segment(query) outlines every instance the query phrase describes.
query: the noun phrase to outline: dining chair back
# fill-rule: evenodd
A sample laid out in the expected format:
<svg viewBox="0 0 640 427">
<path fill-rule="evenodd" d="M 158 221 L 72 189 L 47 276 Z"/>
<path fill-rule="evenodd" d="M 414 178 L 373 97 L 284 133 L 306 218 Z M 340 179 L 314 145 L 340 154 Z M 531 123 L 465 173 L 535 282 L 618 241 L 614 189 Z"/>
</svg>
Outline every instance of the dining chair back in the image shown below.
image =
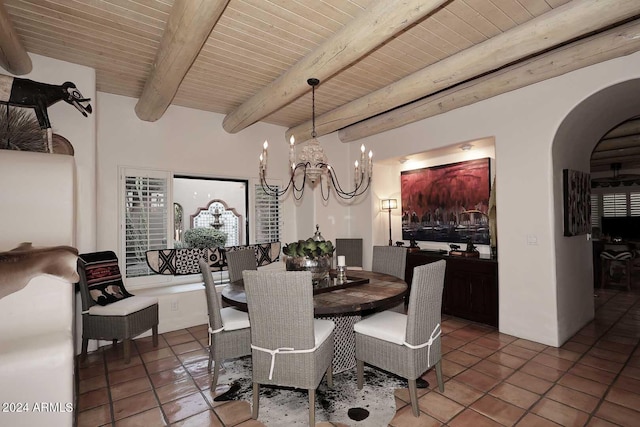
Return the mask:
<svg viewBox="0 0 640 427">
<path fill-rule="evenodd" d="M 209 350 L 208 371 L 211 372 L 213 364 L 214 373 L 211 385 L 212 391 L 216 388 L 222 363 L 226 359 L 248 356 L 251 352 L 250 343 L 250 325 L 247 313 L 231 307 L 220 308 L 220 301 L 216 291 L 210 267 L 204 259 L 199 259 L 199 266 L 203 277 L 208 310 L 209 324 L 208 332 L 209 336 Z"/>
<path fill-rule="evenodd" d="M 391 275 L 403 280 L 405 279 L 406 258 L 407 250 L 406 248 L 399 246 L 374 246 L 373 249 L 372 272 L 376 272 Z M 401 313 L 405 313 L 405 307 L 408 302 L 405 298 L 405 301 L 389 309 Z"/>
<path fill-rule="evenodd" d="M 391 275 L 404 280 L 405 276 L 406 259 L 407 249 L 400 246 L 374 246 L 373 248 L 372 271 Z"/>
<path fill-rule="evenodd" d="M 327 382 L 332 387 L 332 361 L 334 349 L 334 324 L 331 320 L 314 319 L 313 293 L 311 273 L 307 271 L 287 271 L 283 272 L 255 271 L 244 271 L 243 275 L 249 315 L 252 324 L 251 333 L 253 392 L 253 404 L 252 417 L 257 420 L 259 411 L 259 385 L 264 384 L 305 389 L 309 391 L 309 425 L 315 427 L 315 391 L 326 372 Z"/>
<path fill-rule="evenodd" d="M 348 269 L 362 269 L 363 265 L 363 238 L 336 238 L 335 252 L 336 256 L 345 256 L 345 262 Z"/>
<path fill-rule="evenodd" d="M 232 282 L 242 279 L 242 272 L 245 270 L 257 270 L 257 263 L 256 252 L 254 248 L 247 248 L 245 249 L 240 249 L 229 251 L 225 251 L 225 254 L 227 262 L 229 279 Z"/>
<path fill-rule="evenodd" d="M 104 340 L 113 340 L 114 347 L 120 339 L 123 343 L 124 360 L 127 365 L 130 361 L 130 347 L 132 338 L 150 329 L 152 330 L 152 340 L 154 347 L 158 346 L 158 298 L 132 295 L 125 288 L 120 271 L 116 254 L 112 251 L 97 252 L 80 254 L 77 263 L 79 278 L 79 287 L 82 305 L 82 339 L 81 358 L 86 357 L 89 339 Z"/>
<path fill-rule="evenodd" d="M 357 380 L 359 390 L 363 387 L 364 362 L 400 376 L 408 380 L 413 414 L 419 417 L 416 380 L 432 367 L 436 367 L 436 375 L 440 391 L 444 391 L 441 366 L 441 311 L 446 261 L 442 260 L 436 262 L 416 267 L 414 271 L 413 284 L 410 295 L 407 315 L 389 311 L 381 312 L 362 320 L 354 325 L 356 340 Z"/>
</svg>

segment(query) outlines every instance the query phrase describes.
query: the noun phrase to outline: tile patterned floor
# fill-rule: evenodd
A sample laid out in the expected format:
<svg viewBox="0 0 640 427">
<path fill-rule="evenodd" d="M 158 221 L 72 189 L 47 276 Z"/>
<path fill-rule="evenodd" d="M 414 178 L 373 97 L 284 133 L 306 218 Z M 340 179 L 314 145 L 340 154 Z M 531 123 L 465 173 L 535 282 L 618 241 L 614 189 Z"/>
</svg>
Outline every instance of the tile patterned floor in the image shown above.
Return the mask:
<svg viewBox="0 0 640 427">
<path fill-rule="evenodd" d="M 431 389 L 420 390 L 419 404 L 421 417 L 412 416 L 407 390 L 396 390 L 397 413 L 390 425 L 396 427 L 448 426 L 452 427 L 529 426 L 639 426 L 640 421 L 640 293 L 605 290 L 596 292 L 596 319 L 588 324 L 560 348 L 556 348 L 502 334 L 491 328 L 453 318 L 443 319 L 443 373 L 446 381 L 444 394 L 437 391 L 435 375 L 431 370 L 424 376 L 432 385 Z M 123 364 L 121 345 L 107 347 L 90 354 L 78 367 L 78 426 L 188 426 L 243 427 L 264 426 L 260 422 L 250 419 L 250 404 L 244 401 L 213 402 L 207 365 L 207 331 L 205 325 L 162 334 L 159 347 L 153 349 L 150 338 L 136 339 L 131 364 Z M 335 424 L 321 423 L 317 426 L 330 426 Z"/>
</svg>

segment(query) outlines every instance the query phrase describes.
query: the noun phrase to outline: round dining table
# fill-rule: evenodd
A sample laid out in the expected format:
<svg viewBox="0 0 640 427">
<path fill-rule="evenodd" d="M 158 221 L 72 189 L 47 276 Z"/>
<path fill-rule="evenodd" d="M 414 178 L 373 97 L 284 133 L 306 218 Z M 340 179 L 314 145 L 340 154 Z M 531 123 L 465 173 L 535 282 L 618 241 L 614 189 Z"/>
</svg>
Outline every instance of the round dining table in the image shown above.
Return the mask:
<svg viewBox="0 0 640 427">
<path fill-rule="evenodd" d="M 405 281 L 390 275 L 360 270 L 347 272 L 347 280 L 340 283 L 336 280 L 333 269 L 329 279 L 314 286 L 314 316 L 332 320 L 336 324 L 335 333 L 335 350 L 333 362 L 333 372 L 338 373 L 353 368 L 356 362 L 355 357 L 355 334 L 352 326 L 364 315 L 394 307 L 404 302 L 409 289 Z M 239 280 L 228 284 L 222 289 L 222 299 L 224 303 L 247 312 L 247 303 L 243 280 Z"/>
</svg>

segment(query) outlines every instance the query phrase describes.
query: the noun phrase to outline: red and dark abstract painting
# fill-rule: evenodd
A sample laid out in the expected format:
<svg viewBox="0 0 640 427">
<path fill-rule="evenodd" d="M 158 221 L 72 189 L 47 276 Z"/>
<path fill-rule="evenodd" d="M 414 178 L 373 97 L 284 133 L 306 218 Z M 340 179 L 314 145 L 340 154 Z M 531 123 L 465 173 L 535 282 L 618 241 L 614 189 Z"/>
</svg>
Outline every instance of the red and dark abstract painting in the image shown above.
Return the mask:
<svg viewBox="0 0 640 427">
<path fill-rule="evenodd" d="M 432 241 L 453 243 L 470 242 L 481 244 L 489 244 L 488 210 L 490 187 L 490 158 L 479 159 L 402 172 L 401 177 L 402 221 L 402 235 L 404 240 Z"/>
</svg>

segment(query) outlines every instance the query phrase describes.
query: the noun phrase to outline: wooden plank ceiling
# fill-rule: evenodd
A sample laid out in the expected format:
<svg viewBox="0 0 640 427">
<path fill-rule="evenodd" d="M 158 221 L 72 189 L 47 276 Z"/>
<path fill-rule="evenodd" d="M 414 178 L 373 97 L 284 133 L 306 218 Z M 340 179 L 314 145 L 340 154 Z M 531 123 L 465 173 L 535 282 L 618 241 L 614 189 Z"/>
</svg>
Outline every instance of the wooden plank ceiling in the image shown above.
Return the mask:
<svg viewBox="0 0 640 427">
<path fill-rule="evenodd" d="M 468 58 L 470 70 L 482 58 L 490 57 L 494 63 L 478 69 L 479 75 L 465 76 L 457 69 L 450 70 L 449 75 L 460 75 L 461 82 L 454 79 L 440 87 L 428 80 L 440 94 L 491 76 L 495 72 L 535 58 L 597 33 L 632 25 L 628 31 L 639 31 L 640 0 L 451 0 L 440 2 L 422 2 L 436 5 L 434 10 L 393 34 L 383 43 L 372 49 L 367 49 L 355 59 L 323 80 L 316 91 L 316 124 L 321 125 L 323 115 L 336 111 L 348 117 L 339 109 L 409 78 L 443 61 Z M 411 2 L 390 0 L 229 0 L 178 88 L 171 104 L 221 113 L 228 117 L 301 61 L 329 44 L 336 34 L 381 3 L 393 4 L 398 9 Z M 0 0 L 25 51 L 95 68 L 98 91 L 139 98 L 149 77 L 175 0 Z M 259 120 L 289 128 L 289 133 L 308 137 L 311 114 L 311 92 L 306 88 L 304 93 Z M 509 40 L 512 33 L 522 48 L 522 57 L 512 56 L 513 48 L 482 50 L 489 40 Z M 581 25 L 590 28 L 561 35 L 549 46 L 532 44 L 546 38 L 544 32 Z M 399 105 L 381 103 L 386 112 L 416 99 L 427 100 L 434 94 L 418 90 L 414 99 L 397 101 Z M 598 17 L 571 19 L 573 9 L 590 12 Z M 340 135 L 347 140 L 357 139 L 362 133 L 350 137 L 348 122 Z M 613 55 L 621 56 L 640 49 L 640 45 L 635 44 Z M 537 22 L 537 27 L 530 26 L 530 36 L 515 31 Z M 545 19 L 555 15 L 552 28 L 544 29 Z M 302 81 L 289 82 L 290 87 L 300 87 L 311 74 Z M 353 114 L 361 122 L 360 114 L 380 115 L 381 111 Z M 618 15 L 605 16 L 611 9 L 622 10 Z M 320 134 L 336 130 L 326 126 Z M 0 52 L 7 41 L 0 39 Z M 324 54 L 341 55 L 340 50 Z M 512 57 L 506 64 L 499 59 Z M 590 63 L 609 59 L 605 56 Z M 595 19 L 585 25 L 584 19 Z M 527 73 L 526 66 L 518 72 Z"/>
</svg>

